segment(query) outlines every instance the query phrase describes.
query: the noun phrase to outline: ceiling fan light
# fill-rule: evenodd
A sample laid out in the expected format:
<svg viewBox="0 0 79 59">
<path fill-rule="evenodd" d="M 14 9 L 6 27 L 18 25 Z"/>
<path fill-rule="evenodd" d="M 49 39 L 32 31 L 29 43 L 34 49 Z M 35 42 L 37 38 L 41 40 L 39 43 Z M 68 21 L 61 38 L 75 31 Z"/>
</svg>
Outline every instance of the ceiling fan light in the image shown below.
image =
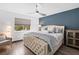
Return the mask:
<svg viewBox="0 0 79 59">
<path fill-rule="evenodd" d="M 39 11 L 36 11 L 36 13 L 39 13 Z"/>
</svg>

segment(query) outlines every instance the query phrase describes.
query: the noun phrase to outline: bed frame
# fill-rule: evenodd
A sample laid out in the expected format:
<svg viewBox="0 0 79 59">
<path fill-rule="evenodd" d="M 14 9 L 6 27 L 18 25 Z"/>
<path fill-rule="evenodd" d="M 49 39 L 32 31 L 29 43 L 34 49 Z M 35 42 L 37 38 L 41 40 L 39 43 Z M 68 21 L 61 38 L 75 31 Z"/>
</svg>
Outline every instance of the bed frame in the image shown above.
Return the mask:
<svg viewBox="0 0 79 59">
<path fill-rule="evenodd" d="M 44 55 L 48 53 L 48 49 L 46 48 L 48 48 L 48 44 L 45 42 L 34 36 L 27 36 L 29 37 L 25 37 L 24 40 L 24 45 L 30 49 L 31 51 L 37 55 Z"/>
<path fill-rule="evenodd" d="M 47 43 L 42 40 L 39 40 L 41 39 L 34 36 L 24 36 L 24 45 L 27 47 L 33 52 L 38 55 L 45 55 L 50 54 L 54 54 L 57 50 L 62 44 L 63 42 L 63 40 L 60 42 L 58 47 L 53 49 L 49 54 L 48 51 L 48 43 Z M 63 36 L 64 34 L 64 26 L 52 25 L 47 25 L 49 26 L 45 26 L 43 29 L 43 31 L 45 27 L 58 27 L 62 29 L 63 29 Z M 53 53 L 53 51 L 54 51 L 54 52 Z"/>
</svg>

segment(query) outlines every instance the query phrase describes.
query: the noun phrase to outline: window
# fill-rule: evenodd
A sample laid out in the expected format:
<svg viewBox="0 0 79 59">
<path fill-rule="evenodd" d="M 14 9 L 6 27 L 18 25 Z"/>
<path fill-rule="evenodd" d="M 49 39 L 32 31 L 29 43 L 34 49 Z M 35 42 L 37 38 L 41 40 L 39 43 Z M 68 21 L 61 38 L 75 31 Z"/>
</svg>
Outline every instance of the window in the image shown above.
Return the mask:
<svg viewBox="0 0 79 59">
<path fill-rule="evenodd" d="M 25 30 L 30 30 L 30 25 L 31 21 L 27 19 L 15 18 L 15 29 L 16 31 Z"/>
</svg>

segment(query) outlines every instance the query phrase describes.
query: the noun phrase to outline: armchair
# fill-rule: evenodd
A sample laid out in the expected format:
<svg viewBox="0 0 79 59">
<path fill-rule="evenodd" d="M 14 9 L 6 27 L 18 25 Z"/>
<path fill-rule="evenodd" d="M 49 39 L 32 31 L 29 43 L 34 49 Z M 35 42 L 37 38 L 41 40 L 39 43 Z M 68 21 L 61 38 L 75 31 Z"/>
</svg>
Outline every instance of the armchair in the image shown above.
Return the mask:
<svg viewBox="0 0 79 59">
<path fill-rule="evenodd" d="M 12 39 L 7 38 L 4 33 L 0 33 L 0 49 L 3 48 L 4 48 L 4 46 L 8 45 L 12 46 Z"/>
</svg>

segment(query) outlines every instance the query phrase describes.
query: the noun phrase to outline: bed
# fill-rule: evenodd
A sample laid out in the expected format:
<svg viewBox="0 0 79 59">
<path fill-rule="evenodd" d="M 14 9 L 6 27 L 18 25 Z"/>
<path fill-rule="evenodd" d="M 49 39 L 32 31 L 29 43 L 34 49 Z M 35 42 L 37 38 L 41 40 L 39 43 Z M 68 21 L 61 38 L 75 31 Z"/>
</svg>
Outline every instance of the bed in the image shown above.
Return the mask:
<svg viewBox="0 0 79 59">
<path fill-rule="evenodd" d="M 55 53 L 62 44 L 63 43 L 64 35 L 64 26 L 53 25 L 49 25 L 47 26 L 43 26 L 41 29 L 41 31 L 31 31 L 24 35 L 24 45 L 27 47 L 33 52 L 38 55 L 51 55 Z"/>
</svg>

